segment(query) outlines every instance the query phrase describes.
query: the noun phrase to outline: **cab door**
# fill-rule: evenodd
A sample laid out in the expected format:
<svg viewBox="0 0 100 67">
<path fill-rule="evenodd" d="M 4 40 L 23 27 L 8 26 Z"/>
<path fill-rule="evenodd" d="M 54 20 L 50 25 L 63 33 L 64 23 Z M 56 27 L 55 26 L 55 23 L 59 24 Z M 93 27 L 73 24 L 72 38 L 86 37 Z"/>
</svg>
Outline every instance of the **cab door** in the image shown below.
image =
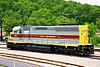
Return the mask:
<svg viewBox="0 0 100 67">
<path fill-rule="evenodd" d="M 83 45 L 87 45 L 88 43 L 88 26 L 86 25 L 81 25 L 79 26 L 80 38 L 80 44 Z"/>
</svg>

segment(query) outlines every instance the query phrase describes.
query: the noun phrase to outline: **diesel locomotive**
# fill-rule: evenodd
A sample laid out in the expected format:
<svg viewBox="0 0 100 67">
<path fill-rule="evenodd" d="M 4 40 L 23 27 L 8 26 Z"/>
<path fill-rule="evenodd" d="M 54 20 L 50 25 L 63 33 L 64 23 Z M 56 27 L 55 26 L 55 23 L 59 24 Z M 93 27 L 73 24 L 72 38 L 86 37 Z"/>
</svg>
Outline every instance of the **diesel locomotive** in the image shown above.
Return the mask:
<svg viewBox="0 0 100 67">
<path fill-rule="evenodd" d="M 11 49 L 21 49 L 35 51 L 41 51 L 54 52 L 59 53 L 72 54 L 76 54 L 85 55 L 94 54 L 94 46 L 91 44 L 89 44 L 88 39 L 88 26 L 86 25 L 65 25 L 63 26 L 60 25 L 56 26 L 16 26 L 13 28 L 11 34 L 10 32 L 10 37 L 8 38 L 7 47 Z"/>
</svg>

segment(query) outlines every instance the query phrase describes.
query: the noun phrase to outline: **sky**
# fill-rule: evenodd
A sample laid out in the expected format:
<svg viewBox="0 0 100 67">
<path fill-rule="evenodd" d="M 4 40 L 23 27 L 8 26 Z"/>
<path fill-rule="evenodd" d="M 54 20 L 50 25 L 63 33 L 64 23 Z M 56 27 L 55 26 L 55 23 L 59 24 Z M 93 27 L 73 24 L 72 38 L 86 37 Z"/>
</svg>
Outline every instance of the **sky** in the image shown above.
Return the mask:
<svg viewBox="0 0 100 67">
<path fill-rule="evenodd" d="M 74 1 L 79 2 L 83 4 L 87 3 L 88 4 L 95 5 L 99 5 L 100 7 L 100 0 L 71 0 Z M 69 0 L 65 0 L 67 1 Z"/>
</svg>

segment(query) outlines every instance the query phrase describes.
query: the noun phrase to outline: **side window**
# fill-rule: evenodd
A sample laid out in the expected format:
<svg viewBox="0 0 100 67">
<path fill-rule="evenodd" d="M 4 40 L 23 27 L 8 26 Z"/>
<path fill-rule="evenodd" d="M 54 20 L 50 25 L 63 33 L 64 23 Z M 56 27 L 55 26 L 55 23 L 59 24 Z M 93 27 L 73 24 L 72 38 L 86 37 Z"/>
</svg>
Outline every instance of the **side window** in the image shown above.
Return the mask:
<svg viewBox="0 0 100 67">
<path fill-rule="evenodd" d="M 29 34 L 30 32 L 30 28 L 32 27 L 28 26 L 23 26 L 21 29 L 21 33 L 24 34 Z"/>
<path fill-rule="evenodd" d="M 21 33 L 21 29 L 19 29 L 19 33 Z"/>
<path fill-rule="evenodd" d="M 19 30 L 13 30 L 13 33 L 17 34 L 21 33 L 21 29 L 17 29 Z"/>
<path fill-rule="evenodd" d="M 14 31 L 12 32 L 16 34 L 20 32 L 18 30 L 14 30 Z"/>
<path fill-rule="evenodd" d="M 65 32 L 65 31 L 70 32 L 74 32 L 72 31 L 77 32 L 79 31 L 78 28 L 79 27 L 56 27 L 55 29 L 56 31 L 60 31 Z"/>
</svg>

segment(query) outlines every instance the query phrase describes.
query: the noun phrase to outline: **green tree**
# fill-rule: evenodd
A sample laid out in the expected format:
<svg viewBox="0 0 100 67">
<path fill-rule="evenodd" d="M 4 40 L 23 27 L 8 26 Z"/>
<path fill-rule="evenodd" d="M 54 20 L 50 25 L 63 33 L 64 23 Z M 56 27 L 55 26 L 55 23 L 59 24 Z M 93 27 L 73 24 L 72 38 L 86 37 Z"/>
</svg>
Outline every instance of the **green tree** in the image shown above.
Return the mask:
<svg viewBox="0 0 100 67">
<path fill-rule="evenodd" d="M 57 17 L 53 23 L 54 25 L 61 24 L 77 24 L 77 23 L 76 19 L 71 18 L 73 19 L 69 19 L 63 16 L 58 16 L 60 17 Z"/>
<path fill-rule="evenodd" d="M 88 29 L 89 35 L 89 37 L 95 36 L 96 30 L 96 28 L 97 30 L 96 25 L 94 25 L 93 23 L 89 25 L 89 31 Z"/>
<path fill-rule="evenodd" d="M 100 18 L 97 18 L 96 23 L 97 28 L 100 32 Z"/>
<path fill-rule="evenodd" d="M 96 36 L 91 37 L 91 42 L 92 44 L 98 46 L 96 45 L 100 44 L 100 37 L 99 37 L 95 35 Z"/>
<path fill-rule="evenodd" d="M 53 25 L 57 25 L 62 23 L 73 24 L 77 23 L 80 24 L 85 24 L 83 23 L 88 22 L 89 25 L 90 23 L 90 27 L 93 27 L 94 30 L 94 28 L 91 23 L 92 23 L 96 24 L 96 28 L 97 26 L 98 30 L 100 30 L 100 26 L 99 22 L 100 18 L 100 6 L 85 4 L 83 4 L 71 1 L 59 0 L 48 0 L 50 1 L 46 0 L 0 0 L 0 16 L 2 16 L 3 20 L 3 28 L 6 32 L 10 32 L 13 26 L 14 27 L 16 25 L 22 25 L 20 26 L 27 25 L 46 25 L 50 24 Z M 93 37 L 92 36 L 92 30 L 90 30 L 91 32 L 89 36 Z M 89 28 L 91 29 L 93 28 Z"/>
</svg>

